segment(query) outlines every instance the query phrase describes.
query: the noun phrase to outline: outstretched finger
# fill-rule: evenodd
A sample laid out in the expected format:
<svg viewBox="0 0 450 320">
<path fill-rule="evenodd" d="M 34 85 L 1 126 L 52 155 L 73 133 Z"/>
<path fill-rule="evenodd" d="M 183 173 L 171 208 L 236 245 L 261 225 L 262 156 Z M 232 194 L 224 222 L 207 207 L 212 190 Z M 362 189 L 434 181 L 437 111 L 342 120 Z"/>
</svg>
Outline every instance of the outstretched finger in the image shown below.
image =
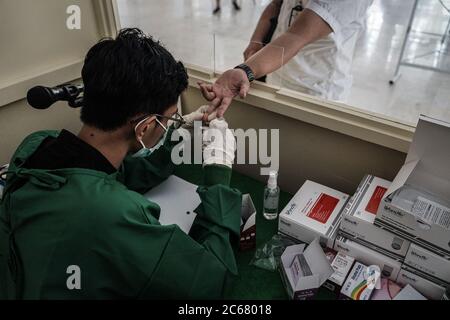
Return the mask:
<svg viewBox="0 0 450 320">
<path fill-rule="evenodd" d="M 207 84 L 199 82 L 198 83 L 203 96 L 207 101 L 211 101 L 216 98 L 216 96 L 213 90 L 213 89 L 212 85 Z"/>
<path fill-rule="evenodd" d="M 213 111 L 212 113 L 208 114 L 207 120 L 209 121 L 207 122 L 210 122 L 215 119 L 217 118 L 217 111 Z"/>
<path fill-rule="evenodd" d="M 224 114 L 228 108 L 232 101 L 232 98 L 230 97 L 224 97 L 220 105 L 217 109 L 217 117 L 222 118 Z"/>
</svg>

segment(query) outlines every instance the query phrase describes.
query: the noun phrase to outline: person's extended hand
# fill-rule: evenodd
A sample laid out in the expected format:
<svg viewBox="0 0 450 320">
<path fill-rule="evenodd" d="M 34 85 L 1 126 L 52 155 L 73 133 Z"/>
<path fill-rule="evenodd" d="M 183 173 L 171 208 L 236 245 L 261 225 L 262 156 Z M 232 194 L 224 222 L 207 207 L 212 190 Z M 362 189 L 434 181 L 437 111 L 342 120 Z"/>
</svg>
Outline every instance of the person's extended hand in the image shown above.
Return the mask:
<svg viewBox="0 0 450 320">
<path fill-rule="evenodd" d="M 221 118 L 231 103 L 233 98 L 238 95 L 242 98 L 245 98 L 250 88 L 250 83 L 245 72 L 240 69 L 231 69 L 222 74 L 216 82 L 212 85 L 201 83 L 199 85 L 203 95 L 206 100 L 210 101 L 210 107 L 207 112 L 210 113 L 217 111 L 217 117 Z"/>
<path fill-rule="evenodd" d="M 248 60 L 248 59 L 256 53 L 263 48 L 263 44 L 258 42 L 255 42 L 251 41 L 245 50 L 243 54 L 244 56 L 244 61 Z"/>
</svg>

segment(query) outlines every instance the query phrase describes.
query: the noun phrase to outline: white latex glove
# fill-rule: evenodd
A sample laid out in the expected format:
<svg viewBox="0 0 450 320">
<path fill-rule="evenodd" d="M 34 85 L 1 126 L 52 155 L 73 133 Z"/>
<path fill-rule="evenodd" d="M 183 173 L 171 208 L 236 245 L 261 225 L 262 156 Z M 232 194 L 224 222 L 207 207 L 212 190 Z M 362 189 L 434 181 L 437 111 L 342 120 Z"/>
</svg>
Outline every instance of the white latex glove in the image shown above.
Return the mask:
<svg viewBox="0 0 450 320">
<path fill-rule="evenodd" d="M 236 148 L 236 143 L 234 135 L 228 128 L 228 123 L 223 118 L 212 120 L 208 129 L 205 130 L 203 134 L 203 143 L 204 147 L 203 154 L 204 161 L 203 162 L 203 166 L 214 164 L 223 165 L 227 166 L 231 168 L 234 161 Z"/>
<path fill-rule="evenodd" d="M 210 114 L 206 113 L 209 107 L 208 105 L 204 105 L 199 108 L 195 111 L 189 114 L 183 116 L 184 121 L 187 122 L 182 126 L 185 127 L 193 127 L 194 121 L 197 121 L 210 122 L 216 118 L 216 114 L 217 112 L 215 111 Z"/>
</svg>

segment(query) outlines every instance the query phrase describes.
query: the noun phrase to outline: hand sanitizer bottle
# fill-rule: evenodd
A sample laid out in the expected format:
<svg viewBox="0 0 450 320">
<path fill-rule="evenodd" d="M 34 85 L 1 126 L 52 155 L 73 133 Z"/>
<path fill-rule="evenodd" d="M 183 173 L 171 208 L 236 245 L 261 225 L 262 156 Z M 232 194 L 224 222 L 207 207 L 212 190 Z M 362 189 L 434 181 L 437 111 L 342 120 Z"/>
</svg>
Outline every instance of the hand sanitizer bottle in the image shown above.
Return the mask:
<svg viewBox="0 0 450 320">
<path fill-rule="evenodd" d="M 279 187 L 277 185 L 277 181 L 278 171 L 271 171 L 269 174 L 269 179 L 264 191 L 264 203 L 263 216 L 268 220 L 275 220 L 278 216 L 279 197 L 280 191 Z"/>
</svg>

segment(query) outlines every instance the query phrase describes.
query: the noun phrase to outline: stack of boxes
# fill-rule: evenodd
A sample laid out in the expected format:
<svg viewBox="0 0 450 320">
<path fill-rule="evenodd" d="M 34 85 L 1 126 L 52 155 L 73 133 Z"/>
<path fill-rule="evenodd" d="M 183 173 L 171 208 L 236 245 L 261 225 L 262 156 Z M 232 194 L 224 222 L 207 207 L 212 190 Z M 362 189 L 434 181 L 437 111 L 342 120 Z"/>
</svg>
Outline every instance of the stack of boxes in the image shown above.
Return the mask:
<svg viewBox="0 0 450 320">
<path fill-rule="evenodd" d="M 450 124 L 445 122 L 421 116 L 405 163 L 386 192 L 378 208 L 375 224 L 379 227 L 411 241 L 398 277 L 397 282 L 403 285 L 410 285 L 429 299 L 441 299 L 450 283 L 450 149 L 448 143 L 450 136 Z"/>
<path fill-rule="evenodd" d="M 443 296 L 447 287 L 450 287 L 450 258 L 447 256 L 442 256 L 425 249 L 414 243 L 412 243 L 406 257 L 400 273 L 397 280 L 398 283 L 404 285 L 409 284 L 415 288 L 428 298 L 436 300 L 441 299 Z"/>
<path fill-rule="evenodd" d="M 411 286 L 427 298 L 437 300 L 442 298 L 446 289 L 450 284 L 450 255 L 442 254 L 443 248 L 432 250 L 423 247 L 421 242 L 417 243 L 414 237 L 405 237 L 405 233 L 399 232 L 394 228 L 381 228 L 386 224 L 379 222 L 379 212 L 384 210 L 380 206 L 386 199 L 391 183 L 387 181 L 367 174 L 362 180 L 355 194 L 349 201 L 343 212 L 339 231 L 335 242 L 334 249 L 353 257 L 366 266 L 375 265 L 380 267 L 382 277 L 396 282 L 402 286 Z M 450 231 L 447 238 L 450 242 Z"/>
<path fill-rule="evenodd" d="M 309 244 L 314 238 L 319 238 L 323 247 L 333 248 L 335 253 L 327 249 L 330 262 L 335 272 L 323 286 L 333 291 L 340 290 L 340 297 L 346 299 L 369 299 L 375 291 L 374 297 L 390 297 L 395 300 L 393 295 L 402 293 L 404 297 L 423 296 L 429 299 L 442 299 L 450 284 L 450 149 L 446 145 L 450 139 L 450 124 L 425 117 L 421 117 L 405 163 L 392 183 L 371 175 L 366 175 L 351 198 L 337 191 L 309 181 L 304 185 L 280 214 L 279 232 Z M 379 269 L 382 279 L 379 290 L 362 285 L 374 266 Z"/>
<path fill-rule="evenodd" d="M 334 246 L 335 251 L 342 251 L 358 260 L 366 265 L 378 265 L 381 269 L 382 276 L 395 281 L 401 269 L 401 267 L 410 245 L 409 241 L 390 232 L 375 226 L 374 223 L 378 207 L 385 193 L 390 186 L 390 182 L 367 174 L 363 179 L 354 195 L 349 201 L 343 213 L 339 234 Z"/>
</svg>

